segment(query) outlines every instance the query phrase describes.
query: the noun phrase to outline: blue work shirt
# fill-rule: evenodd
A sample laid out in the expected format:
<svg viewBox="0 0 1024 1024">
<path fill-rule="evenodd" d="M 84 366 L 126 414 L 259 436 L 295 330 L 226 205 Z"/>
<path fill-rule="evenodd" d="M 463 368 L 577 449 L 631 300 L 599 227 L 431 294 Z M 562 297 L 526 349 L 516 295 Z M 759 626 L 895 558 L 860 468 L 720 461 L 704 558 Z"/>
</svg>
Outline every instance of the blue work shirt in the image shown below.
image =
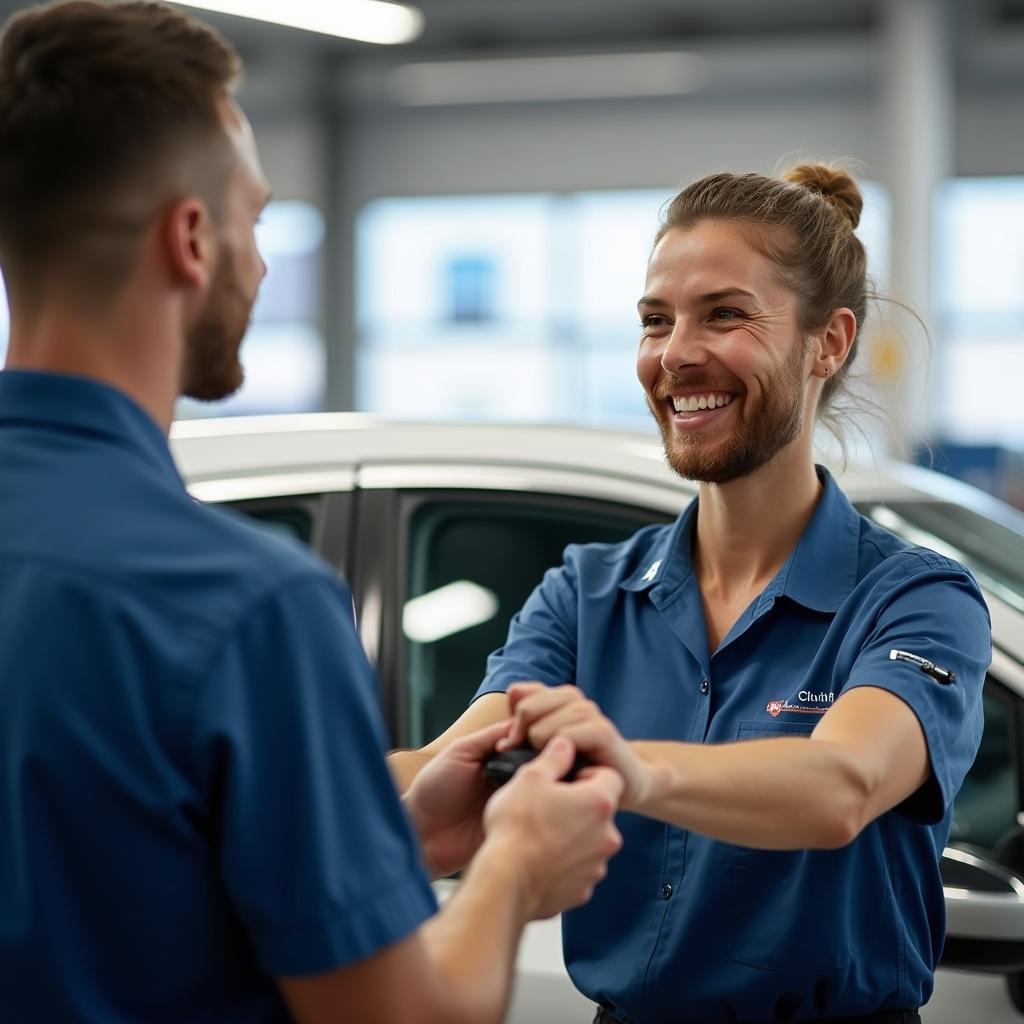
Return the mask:
<svg viewBox="0 0 1024 1024">
<path fill-rule="evenodd" d="M 186 492 L 159 427 L 128 397 L 93 380 L 8 370 L 0 376 L 0 1018 L 6 1024 L 45 1022 L 273 1022 L 290 1020 L 272 976 L 324 971 L 367 956 L 411 932 L 436 909 L 413 835 L 386 767 L 374 676 L 354 631 L 350 594 L 334 573 L 298 546 L 267 535 L 240 517 L 195 503 Z"/>
<path fill-rule="evenodd" d="M 904 804 L 869 824 L 853 843 L 836 850 L 765 851 L 735 846 L 634 814 L 619 815 L 625 845 L 589 904 L 562 917 L 566 960 L 575 985 L 624 1021 L 645 1024 L 733 1021 L 793 1021 L 919 1007 L 929 998 L 944 935 L 944 900 L 938 865 L 951 825 L 951 802 L 975 756 L 982 730 L 981 690 L 991 651 L 987 608 L 973 578 L 962 566 L 927 549 L 910 547 L 857 513 L 827 473 L 819 471 L 825 487 L 811 521 L 783 567 L 711 654 L 691 554 L 697 507 L 694 500 L 673 525 L 645 528 L 621 545 L 569 546 L 562 567 L 550 570 L 511 624 L 506 645 L 492 655 L 479 693 L 500 692 L 519 680 L 577 684 L 630 739 L 715 743 L 808 734 L 843 692 L 862 685 L 895 693 L 913 709 L 924 731 L 934 777 Z M 919 655 L 957 673 L 955 684 L 942 685 L 910 661 L 889 659 L 893 649 Z M 823 783 L 809 776 L 808 793 Z"/>
</svg>

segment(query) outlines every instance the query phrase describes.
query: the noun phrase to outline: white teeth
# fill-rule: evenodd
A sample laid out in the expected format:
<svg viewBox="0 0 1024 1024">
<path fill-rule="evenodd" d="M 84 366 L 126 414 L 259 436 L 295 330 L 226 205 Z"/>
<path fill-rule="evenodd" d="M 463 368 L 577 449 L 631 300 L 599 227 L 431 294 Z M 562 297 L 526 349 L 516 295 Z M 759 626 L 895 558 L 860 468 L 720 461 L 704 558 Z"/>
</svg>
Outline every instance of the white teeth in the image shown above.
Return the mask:
<svg viewBox="0 0 1024 1024">
<path fill-rule="evenodd" d="M 704 394 L 672 398 L 674 408 L 678 412 L 693 412 L 701 410 L 723 407 L 732 401 L 733 396 L 725 394 Z"/>
</svg>

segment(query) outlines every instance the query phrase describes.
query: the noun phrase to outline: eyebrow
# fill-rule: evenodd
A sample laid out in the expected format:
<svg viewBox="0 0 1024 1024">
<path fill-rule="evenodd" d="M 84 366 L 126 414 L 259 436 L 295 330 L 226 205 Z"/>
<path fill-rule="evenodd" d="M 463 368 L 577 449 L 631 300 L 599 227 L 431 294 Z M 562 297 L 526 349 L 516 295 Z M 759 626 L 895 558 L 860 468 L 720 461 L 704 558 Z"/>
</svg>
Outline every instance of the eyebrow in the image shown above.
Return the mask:
<svg viewBox="0 0 1024 1024">
<path fill-rule="evenodd" d="M 737 287 L 729 287 L 700 295 L 696 299 L 696 304 L 703 305 L 714 303 L 730 297 L 744 297 L 752 299 L 756 299 L 755 295 L 747 290 Z M 637 303 L 638 307 L 663 307 L 670 305 L 665 301 L 653 296 L 643 296 Z"/>
</svg>

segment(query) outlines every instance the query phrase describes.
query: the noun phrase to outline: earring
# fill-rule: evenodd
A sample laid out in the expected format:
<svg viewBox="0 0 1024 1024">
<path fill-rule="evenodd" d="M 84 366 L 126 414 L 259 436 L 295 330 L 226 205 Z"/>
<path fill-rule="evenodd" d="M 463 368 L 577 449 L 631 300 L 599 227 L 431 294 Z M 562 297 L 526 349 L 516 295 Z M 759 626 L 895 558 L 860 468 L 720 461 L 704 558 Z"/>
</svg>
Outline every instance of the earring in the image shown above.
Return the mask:
<svg viewBox="0 0 1024 1024">
<path fill-rule="evenodd" d="M 827 378 L 827 376 L 829 373 L 829 369 L 830 368 L 826 367 L 824 369 L 824 374 Z"/>
</svg>

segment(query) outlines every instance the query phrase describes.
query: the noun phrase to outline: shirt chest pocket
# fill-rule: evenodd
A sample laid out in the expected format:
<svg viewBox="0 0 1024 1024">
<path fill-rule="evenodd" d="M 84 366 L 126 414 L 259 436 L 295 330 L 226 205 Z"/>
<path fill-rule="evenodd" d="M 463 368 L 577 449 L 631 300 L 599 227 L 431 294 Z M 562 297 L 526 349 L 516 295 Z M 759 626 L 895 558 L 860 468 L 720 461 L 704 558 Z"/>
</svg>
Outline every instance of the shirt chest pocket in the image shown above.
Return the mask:
<svg viewBox="0 0 1024 1024">
<path fill-rule="evenodd" d="M 730 922 L 730 956 L 737 962 L 757 968 L 798 972 L 842 969 L 851 963 L 850 923 L 843 908 L 849 897 L 844 877 L 849 850 L 761 850 L 735 846 L 730 848 L 728 917 Z M 783 722 L 739 724 L 737 740 L 809 736 L 819 718 L 812 721 L 793 723 Z M 817 780 L 807 779 L 808 788 L 816 786 Z"/>
</svg>

